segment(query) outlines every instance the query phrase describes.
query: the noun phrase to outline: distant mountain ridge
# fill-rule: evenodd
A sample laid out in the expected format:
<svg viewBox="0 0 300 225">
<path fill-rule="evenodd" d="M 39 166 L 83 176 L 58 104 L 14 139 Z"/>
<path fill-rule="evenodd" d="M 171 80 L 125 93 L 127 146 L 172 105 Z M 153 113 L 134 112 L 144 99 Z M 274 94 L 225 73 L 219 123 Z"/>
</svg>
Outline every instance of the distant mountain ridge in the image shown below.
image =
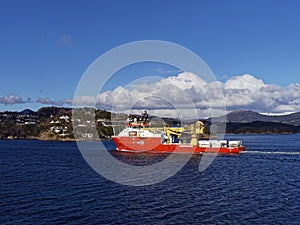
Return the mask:
<svg viewBox="0 0 300 225">
<path fill-rule="evenodd" d="M 286 115 L 270 116 L 272 115 L 265 115 L 249 110 L 240 110 L 236 111 L 233 111 L 227 114 L 227 116 L 223 116 L 215 118 L 213 119 L 216 121 L 225 121 L 228 123 L 251 123 L 256 121 L 267 122 L 272 122 L 288 124 L 296 126 L 300 126 L 300 112 L 290 114 Z"/>
<path fill-rule="evenodd" d="M 29 109 L 25 109 L 20 112 L 19 113 L 23 115 L 33 115 L 37 112 L 32 111 L 34 110 Z"/>
<path fill-rule="evenodd" d="M 113 118 L 118 118 L 125 121 L 129 115 L 123 114 L 116 114 L 103 110 L 95 110 L 95 114 L 96 126 L 98 134 L 95 135 L 88 130 L 90 120 L 81 119 L 76 121 L 72 120 L 72 108 L 54 107 L 43 107 L 36 111 L 26 109 L 19 112 L 0 112 L 0 139 L 30 139 L 53 140 L 74 140 L 73 129 L 73 124 L 81 129 L 83 137 L 87 134 L 97 136 L 104 138 L 110 137 L 113 133 L 113 129 L 109 121 Z M 210 133 L 211 121 L 216 122 L 213 132 L 224 132 L 224 121 L 226 121 L 226 133 L 243 134 L 293 134 L 300 133 L 300 112 L 287 115 L 277 116 L 270 116 L 251 111 L 240 110 L 231 112 L 225 116 L 207 119 L 203 119 L 207 133 Z M 180 121 L 174 118 L 162 118 L 154 116 L 150 116 L 154 125 L 163 121 L 170 126 L 176 125 Z M 81 115 L 85 115 L 86 111 L 85 108 L 81 108 Z M 182 121 L 185 123 L 193 123 L 196 121 Z"/>
</svg>

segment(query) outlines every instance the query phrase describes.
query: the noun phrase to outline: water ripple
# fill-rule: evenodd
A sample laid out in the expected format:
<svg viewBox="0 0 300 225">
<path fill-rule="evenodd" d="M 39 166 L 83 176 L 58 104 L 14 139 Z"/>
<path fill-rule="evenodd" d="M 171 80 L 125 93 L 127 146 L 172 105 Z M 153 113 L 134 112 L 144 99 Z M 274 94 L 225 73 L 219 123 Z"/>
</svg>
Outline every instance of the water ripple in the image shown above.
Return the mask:
<svg viewBox="0 0 300 225">
<path fill-rule="evenodd" d="M 300 143 L 298 136 L 249 136 L 240 136 L 247 147 L 247 151 L 239 156 L 219 156 L 208 169 L 200 173 L 197 169 L 202 156 L 193 156 L 188 164 L 174 176 L 161 183 L 143 187 L 132 187 L 119 185 L 106 180 L 91 169 L 83 159 L 74 143 L 27 141 L 0 141 L 1 182 L 0 187 L 0 224 L 157 224 L 299 224 L 300 207 L 299 203 L 300 195 L 300 165 L 299 160 Z M 111 152 L 117 158 L 121 158 L 123 162 L 142 165 L 155 163 L 161 160 L 166 156 L 152 155 L 130 155 Z M 113 149 L 113 142 L 105 142 L 109 149 Z M 287 139 L 291 146 L 285 145 Z"/>
</svg>

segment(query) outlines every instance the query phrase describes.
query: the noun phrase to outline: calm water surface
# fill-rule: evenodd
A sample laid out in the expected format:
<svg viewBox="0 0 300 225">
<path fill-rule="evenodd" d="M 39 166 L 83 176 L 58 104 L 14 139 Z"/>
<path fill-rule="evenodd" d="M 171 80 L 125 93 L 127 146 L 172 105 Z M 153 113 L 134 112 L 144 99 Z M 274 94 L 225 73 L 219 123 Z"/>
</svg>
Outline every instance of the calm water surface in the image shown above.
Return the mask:
<svg viewBox="0 0 300 225">
<path fill-rule="evenodd" d="M 242 139 L 248 150 L 239 156 L 218 156 L 205 172 L 198 172 L 199 163 L 201 156 L 194 156 L 184 168 L 174 176 L 161 183 L 149 186 L 139 187 L 124 186 L 107 180 L 92 170 L 82 157 L 75 143 L 71 142 L 29 141 L 0 141 L 0 174 L 1 178 L 0 189 L 0 224 L 150 224 L 300 224 L 300 135 L 228 135 L 229 139 Z M 117 153 L 112 153 L 115 157 L 132 164 L 141 162 L 150 164 L 166 157 L 158 155 L 141 155 Z M 115 147 L 112 141 L 108 141 L 104 143 L 110 150 Z"/>
</svg>

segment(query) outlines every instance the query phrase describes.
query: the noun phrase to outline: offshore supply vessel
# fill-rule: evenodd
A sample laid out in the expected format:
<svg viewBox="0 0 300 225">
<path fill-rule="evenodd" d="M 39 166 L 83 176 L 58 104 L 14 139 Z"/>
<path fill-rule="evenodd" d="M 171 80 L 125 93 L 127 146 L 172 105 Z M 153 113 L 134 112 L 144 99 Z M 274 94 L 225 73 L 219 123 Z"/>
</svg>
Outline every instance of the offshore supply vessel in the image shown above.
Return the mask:
<svg viewBox="0 0 300 225">
<path fill-rule="evenodd" d="M 243 146 L 241 140 L 221 140 L 204 138 L 204 124 L 201 120 L 189 125 L 183 126 L 182 127 L 180 122 L 176 122 L 165 126 L 152 126 L 149 117 L 149 115 L 145 109 L 140 117 L 129 117 L 126 124 L 126 127 L 117 135 L 111 137 L 117 146 L 117 151 L 135 152 L 137 153 L 141 152 L 162 153 L 187 153 L 191 154 L 212 153 L 220 153 L 224 154 L 229 153 L 239 153 L 245 150 L 245 146 Z"/>
</svg>

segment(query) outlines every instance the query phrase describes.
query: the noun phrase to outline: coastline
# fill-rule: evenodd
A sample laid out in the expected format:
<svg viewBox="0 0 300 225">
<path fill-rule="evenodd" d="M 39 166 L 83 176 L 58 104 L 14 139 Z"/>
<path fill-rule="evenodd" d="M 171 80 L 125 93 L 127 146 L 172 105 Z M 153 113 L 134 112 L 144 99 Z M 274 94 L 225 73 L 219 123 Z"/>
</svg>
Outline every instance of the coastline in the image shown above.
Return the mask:
<svg viewBox="0 0 300 225">
<path fill-rule="evenodd" d="M 27 138 L 1 138 L 0 140 L 30 140 L 45 141 L 49 141 L 64 142 L 68 142 L 87 141 L 98 141 L 113 140 L 110 138 L 92 138 L 88 139 L 80 138 L 82 139 L 68 138 L 56 138 L 58 137 L 52 138 L 48 138 L 34 137 L 31 137 Z M 251 135 L 291 135 L 300 135 L 300 133 L 289 133 L 285 132 L 281 133 L 272 133 L 268 132 L 260 133 L 252 133 L 249 132 L 245 133 L 226 133 L 223 135 L 246 135 L 244 136 Z"/>
</svg>

